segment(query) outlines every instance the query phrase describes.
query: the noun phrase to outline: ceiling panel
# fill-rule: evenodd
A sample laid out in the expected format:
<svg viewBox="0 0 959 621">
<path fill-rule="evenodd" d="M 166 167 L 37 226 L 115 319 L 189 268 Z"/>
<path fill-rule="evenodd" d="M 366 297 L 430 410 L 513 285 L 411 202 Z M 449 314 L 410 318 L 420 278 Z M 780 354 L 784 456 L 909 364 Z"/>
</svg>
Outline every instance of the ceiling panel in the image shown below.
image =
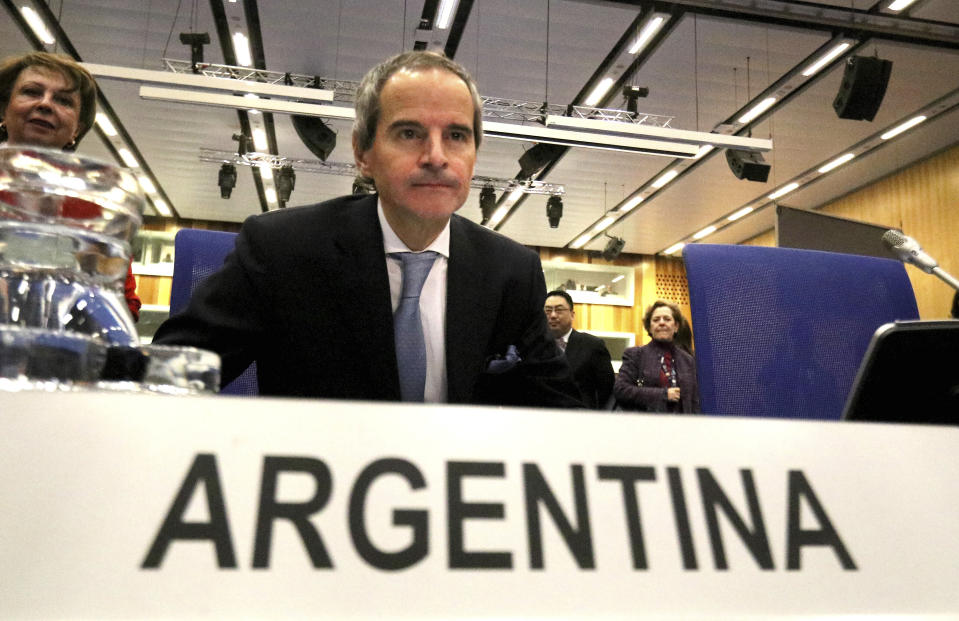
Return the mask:
<svg viewBox="0 0 959 621">
<path fill-rule="evenodd" d="M 767 184 L 737 180 L 719 150 L 618 221 L 608 232 L 626 239 L 626 252 L 655 253 L 768 193 L 804 170 L 821 164 L 959 86 L 959 51 L 873 39 L 859 53 L 893 60 L 893 73 L 883 102 L 873 123 L 837 119 L 831 106 L 844 72 L 839 62 L 751 130 L 754 137 L 772 138 L 774 148 L 764 156 L 772 168 Z M 474 0 L 454 57 L 476 76 L 482 95 L 566 105 L 575 98 L 647 3 L 579 0 Z M 749 20 L 698 16 L 689 9 L 629 81 L 650 89 L 639 110 L 672 117 L 671 127 L 709 132 L 834 36 L 822 28 L 786 27 Z M 181 217 L 237 222 L 262 210 L 250 168 L 242 168 L 231 199 L 221 199 L 216 183 L 218 164 L 199 162 L 200 148 L 235 150 L 241 120 L 234 110 L 140 100 L 137 84 L 101 79 L 101 87 Z M 267 69 L 355 81 L 377 61 L 413 45 L 424 4 L 422 0 L 318 0 L 306 3 L 256 2 Z M 162 58 L 189 59 L 189 49 L 177 40 L 181 31 L 209 32 L 214 41 L 204 49 L 205 61 L 221 63 L 223 55 L 210 3 L 186 3 L 170 0 L 61 0 L 49 4 L 84 61 L 137 68 L 163 69 Z M 564 215 L 557 229 L 548 227 L 544 196 L 529 196 L 501 226 L 502 233 L 528 245 L 564 247 L 636 189 L 656 178 L 675 161 L 671 158 L 578 148 L 568 151 L 543 180 L 565 185 Z M 953 111 L 782 199 L 786 204 L 813 208 L 952 145 L 959 139 L 959 115 Z M 476 174 L 509 179 L 519 173 L 518 158 L 532 143 L 486 139 L 477 160 Z M 290 205 L 310 203 L 351 192 L 351 177 L 299 171 Z M 317 159 L 298 138 L 287 115 L 273 115 L 278 154 L 292 159 Z M 736 243 L 772 227 L 772 209 L 766 209 L 705 240 Z M 914 11 L 915 17 L 957 23 L 954 0 L 924 0 Z M 30 46 L 11 18 L 0 20 L 0 55 L 26 51 Z M 352 163 L 349 122 L 330 122 L 339 140 L 328 161 Z M 843 10 L 871 10 L 876 2 L 865 0 L 835 0 L 819 4 Z M 81 146 L 80 152 L 107 159 L 109 153 L 92 134 Z M 244 25 L 242 3 L 224 3 L 230 26 Z M 478 190 L 473 190 L 461 214 L 479 221 Z M 601 236 L 587 247 L 600 250 L 607 240 Z M 613 96 L 608 106 L 623 107 L 623 97 Z"/>
</svg>

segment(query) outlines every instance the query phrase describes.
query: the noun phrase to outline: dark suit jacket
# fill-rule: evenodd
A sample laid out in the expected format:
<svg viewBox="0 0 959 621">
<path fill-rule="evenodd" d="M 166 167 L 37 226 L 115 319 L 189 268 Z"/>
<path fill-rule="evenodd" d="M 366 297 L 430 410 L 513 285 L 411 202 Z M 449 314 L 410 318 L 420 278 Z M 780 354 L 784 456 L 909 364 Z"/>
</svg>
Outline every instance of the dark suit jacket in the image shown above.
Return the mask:
<svg viewBox="0 0 959 621">
<path fill-rule="evenodd" d="M 593 335 L 573 330 L 568 338 L 565 353 L 572 374 L 573 380 L 580 392 L 584 403 L 588 408 L 599 409 L 604 408 L 612 395 L 614 376 L 610 354 L 603 340 Z"/>
<path fill-rule="evenodd" d="M 166 321 L 155 334 L 155 343 L 192 345 L 221 354 L 224 386 L 256 359 L 260 394 L 372 400 L 400 400 L 388 276 L 382 234 L 377 216 L 376 195 L 343 197 L 312 206 L 285 209 L 247 218 L 222 269 L 198 287 L 184 312 Z M 574 407 L 579 403 L 566 364 L 549 335 L 541 307 L 546 287 L 539 258 L 532 250 L 454 214 L 451 223 L 447 284 L 446 344 L 448 399 L 450 403 L 489 403 Z M 487 373 L 489 361 L 503 355 L 514 344 L 523 361 L 504 374 Z"/>
<path fill-rule="evenodd" d="M 667 399 L 667 389 L 660 386 L 660 360 L 665 348 L 654 340 L 644 346 L 627 348 L 624 352 L 622 364 L 615 382 L 614 391 L 619 406 L 626 410 L 653 412 L 666 412 L 670 411 Z M 673 357 L 673 362 L 681 395 L 680 401 L 681 407 L 679 411 L 686 413 L 700 413 L 700 405 L 696 367 L 694 357 L 678 347 L 670 346 Z"/>
</svg>

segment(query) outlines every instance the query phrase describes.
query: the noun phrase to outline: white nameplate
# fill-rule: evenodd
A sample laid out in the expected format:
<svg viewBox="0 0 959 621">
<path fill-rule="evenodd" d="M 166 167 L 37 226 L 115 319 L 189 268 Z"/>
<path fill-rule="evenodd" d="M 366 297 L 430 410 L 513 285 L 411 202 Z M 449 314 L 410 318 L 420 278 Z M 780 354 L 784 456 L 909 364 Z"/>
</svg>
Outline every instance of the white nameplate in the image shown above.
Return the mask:
<svg viewBox="0 0 959 621">
<path fill-rule="evenodd" d="M 116 394 L 6 394 L 0 395 L 0 617 L 35 618 L 458 618 L 741 618 L 748 615 L 792 617 L 843 615 L 953 615 L 959 613 L 959 429 L 894 425 L 618 414 L 217 397 L 180 398 Z"/>
</svg>

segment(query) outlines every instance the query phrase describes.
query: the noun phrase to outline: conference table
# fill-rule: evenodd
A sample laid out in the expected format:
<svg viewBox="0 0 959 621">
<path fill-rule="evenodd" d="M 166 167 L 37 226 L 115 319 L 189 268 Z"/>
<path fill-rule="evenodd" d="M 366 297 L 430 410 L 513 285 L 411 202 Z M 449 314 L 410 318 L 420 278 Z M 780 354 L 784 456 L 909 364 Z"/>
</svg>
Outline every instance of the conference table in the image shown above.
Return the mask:
<svg viewBox="0 0 959 621">
<path fill-rule="evenodd" d="M 941 618 L 959 616 L 959 428 L 719 416 L 683 416 L 214 396 L 174 396 L 112 392 L 26 392 L 0 392 L 0 618 L 389 618 L 696 619 L 880 617 Z"/>
</svg>

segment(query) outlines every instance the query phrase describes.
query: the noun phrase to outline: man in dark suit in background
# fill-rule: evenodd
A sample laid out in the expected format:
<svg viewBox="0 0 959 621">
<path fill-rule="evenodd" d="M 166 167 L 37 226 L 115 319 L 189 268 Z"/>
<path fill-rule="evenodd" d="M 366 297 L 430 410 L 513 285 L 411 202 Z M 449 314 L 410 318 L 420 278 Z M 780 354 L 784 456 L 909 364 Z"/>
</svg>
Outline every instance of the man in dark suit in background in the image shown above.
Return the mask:
<svg viewBox="0 0 959 621">
<path fill-rule="evenodd" d="M 353 154 L 360 173 L 374 182 L 378 195 L 344 197 L 316 205 L 281 210 L 247 218 L 224 267 L 197 288 L 186 311 L 162 324 L 153 342 L 191 345 L 220 353 L 225 384 L 256 360 L 260 394 L 359 399 L 577 407 L 578 401 L 566 362 L 549 336 L 541 305 L 546 285 L 537 253 L 455 214 L 467 198 L 482 130 L 482 109 L 474 82 L 462 67 L 438 53 L 408 51 L 381 63 L 367 74 L 356 91 Z"/>
<path fill-rule="evenodd" d="M 574 381 L 578 388 L 587 407 L 598 409 L 604 409 L 611 398 L 614 382 L 614 375 L 610 354 L 603 340 L 595 336 L 574 330 L 572 325 L 575 314 L 572 297 L 565 291 L 555 290 L 548 293 L 544 305 L 544 309 L 550 331 L 559 348 L 564 350 Z"/>
</svg>

